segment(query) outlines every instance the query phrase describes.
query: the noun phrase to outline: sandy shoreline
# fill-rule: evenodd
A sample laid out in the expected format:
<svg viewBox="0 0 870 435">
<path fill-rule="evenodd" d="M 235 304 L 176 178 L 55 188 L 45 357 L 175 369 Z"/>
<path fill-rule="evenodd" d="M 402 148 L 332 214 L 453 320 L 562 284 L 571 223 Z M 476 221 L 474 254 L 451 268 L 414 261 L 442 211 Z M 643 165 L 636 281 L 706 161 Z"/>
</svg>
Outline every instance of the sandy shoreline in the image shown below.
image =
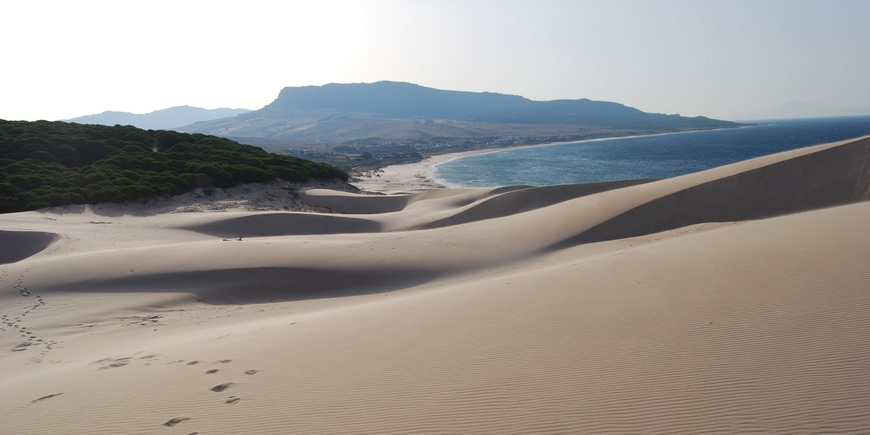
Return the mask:
<svg viewBox="0 0 870 435">
<path fill-rule="evenodd" d="M 379 169 L 367 172 L 355 178 L 351 183 L 360 189 L 365 191 L 389 194 L 394 193 L 409 193 L 420 192 L 435 188 L 453 187 L 442 183 L 432 178 L 432 170 L 434 166 L 456 159 L 468 156 L 500 152 L 512 150 L 594 142 L 641 137 L 693 133 L 698 131 L 687 131 L 639 135 L 620 136 L 599 138 L 576 141 L 552 142 L 491 149 L 487 149 L 441 154 L 427 157 L 419 162 L 387 166 Z M 718 129 L 701 131 L 714 131 Z"/>
<path fill-rule="evenodd" d="M 447 187 L 433 180 L 430 171 L 432 166 L 461 157 L 489 152 L 488 150 L 474 151 L 442 154 L 428 157 L 418 162 L 387 166 L 361 175 L 352 180 L 351 184 L 365 191 L 383 193 L 409 193 L 420 192 L 436 188 Z"/>
<path fill-rule="evenodd" d="M 335 190 L 333 186 L 243 186 L 236 190 L 195 194 L 154 203 L 70 207 L 0 215 L 0 416 L 5 434 L 215 433 L 302 434 L 319 433 L 589 433 L 867 433 L 870 429 L 870 320 L 870 268 L 870 137 L 788 151 L 666 180 L 521 188 L 421 189 L 420 170 L 456 155 L 427 160 L 400 176 L 380 176 L 384 191 L 407 193 L 368 195 Z"/>
</svg>

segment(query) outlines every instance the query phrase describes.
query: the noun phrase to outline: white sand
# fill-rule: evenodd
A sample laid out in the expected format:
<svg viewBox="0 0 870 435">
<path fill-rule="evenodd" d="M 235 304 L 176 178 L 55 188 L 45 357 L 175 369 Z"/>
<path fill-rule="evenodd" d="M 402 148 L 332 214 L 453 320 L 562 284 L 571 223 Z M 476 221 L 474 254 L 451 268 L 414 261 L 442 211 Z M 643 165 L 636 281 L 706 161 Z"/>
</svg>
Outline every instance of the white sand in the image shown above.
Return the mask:
<svg viewBox="0 0 870 435">
<path fill-rule="evenodd" d="M 541 188 L 439 189 L 379 196 L 357 195 L 314 186 L 294 195 L 248 187 L 253 203 L 239 193 L 204 206 L 191 197 L 185 203 L 84 207 L 0 215 L 0 432 L 19 434 L 68 433 L 501 433 L 870 433 L 870 267 L 870 138 L 791 151 L 667 180 L 641 184 L 609 183 Z M 283 212 L 284 207 L 329 210 L 334 214 Z M 383 189 L 413 192 L 417 187 L 398 184 Z"/>
<path fill-rule="evenodd" d="M 446 186 L 432 178 L 432 166 L 460 157 L 490 152 L 481 150 L 437 155 L 428 157 L 419 162 L 387 166 L 380 169 L 367 172 L 353 180 L 352 184 L 364 191 L 390 194 L 401 193 L 416 193 L 435 188 L 442 188 Z"/>
</svg>

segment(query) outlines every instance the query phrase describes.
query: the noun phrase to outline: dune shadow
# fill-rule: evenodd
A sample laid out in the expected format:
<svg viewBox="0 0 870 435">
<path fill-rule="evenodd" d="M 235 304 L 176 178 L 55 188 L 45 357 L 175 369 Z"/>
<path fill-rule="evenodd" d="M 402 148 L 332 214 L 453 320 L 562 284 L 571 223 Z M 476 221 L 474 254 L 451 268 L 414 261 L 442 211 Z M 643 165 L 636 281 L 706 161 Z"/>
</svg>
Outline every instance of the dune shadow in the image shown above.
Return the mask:
<svg viewBox="0 0 870 435">
<path fill-rule="evenodd" d="M 333 234 L 372 233 L 381 231 L 381 224 L 370 220 L 350 217 L 307 213 L 281 212 L 283 213 L 265 213 L 225 219 L 198 225 L 186 226 L 181 228 L 214 236 L 227 238 L 250 237 L 262 237 L 296 235 L 316 235 Z"/>
<path fill-rule="evenodd" d="M 0 230 L 0 258 L 0 264 L 7 264 L 17 262 L 32 256 L 42 251 L 52 244 L 57 239 L 58 235 L 53 233 L 22 231 L 12 231 Z"/>
<path fill-rule="evenodd" d="M 238 304 L 272 302 L 348 296 L 394 291 L 422 284 L 443 275 L 447 271 L 435 268 L 371 268 L 367 269 L 341 268 L 254 267 L 246 268 L 189 271 L 154 274 L 87 282 L 66 283 L 52 289 L 62 291 L 105 292 L 191 292 L 206 302 L 216 304 Z"/>
</svg>

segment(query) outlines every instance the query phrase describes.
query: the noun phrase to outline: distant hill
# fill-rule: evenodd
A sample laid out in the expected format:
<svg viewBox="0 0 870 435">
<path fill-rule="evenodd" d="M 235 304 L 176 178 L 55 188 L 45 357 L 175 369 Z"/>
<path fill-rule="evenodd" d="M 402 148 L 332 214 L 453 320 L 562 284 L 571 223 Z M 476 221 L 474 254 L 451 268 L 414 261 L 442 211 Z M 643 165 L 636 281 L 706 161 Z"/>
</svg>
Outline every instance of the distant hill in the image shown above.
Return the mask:
<svg viewBox="0 0 870 435">
<path fill-rule="evenodd" d="M 130 126 L 105 126 L 43 121 L 30 122 L 0 120 L 0 213 L 39 209 L 44 207 L 86 203 L 115 202 L 183 193 L 198 187 L 228 187 L 243 183 L 264 182 L 279 179 L 294 182 L 310 180 L 347 180 L 348 174 L 329 165 L 290 156 L 269 153 L 259 148 L 212 136 L 179 133 L 174 131 L 144 130 Z"/>
<path fill-rule="evenodd" d="M 810 118 L 833 117 L 858 116 L 870 115 L 870 107 L 866 108 L 853 108 L 834 106 L 816 102 L 801 102 L 793 101 L 781 104 L 766 111 L 758 112 L 746 116 L 746 119 L 759 120 L 787 119 Z"/>
<path fill-rule="evenodd" d="M 262 143 L 279 142 L 290 144 L 332 144 L 381 141 L 417 141 L 426 142 L 488 137 L 493 138 L 510 136 L 529 137 L 604 135 L 660 132 L 735 127 L 740 124 L 707 118 L 647 113 L 621 104 L 584 99 L 574 100 L 534 101 L 515 95 L 438 90 L 408 83 L 394 82 L 378 82 L 367 84 L 330 84 L 322 86 L 292 87 L 284 88 L 275 101 L 261 109 L 227 119 L 199 122 L 183 127 L 179 131 L 204 133 L 239 139 L 260 139 Z"/>
<path fill-rule="evenodd" d="M 247 113 L 251 110 L 243 109 L 232 109 L 228 108 L 206 109 L 189 106 L 178 106 L 142 114 L 113 111 L 108 111 L 97 114 L 78 117 L 65 121 L 83 124 L 91 124 L 112 126 L 117 125 L 130 125 L 144 129 L 173 129 L 201 121 L 207 121 L 225 118 L 230 118 L 240 114 Z"/>
</svg>

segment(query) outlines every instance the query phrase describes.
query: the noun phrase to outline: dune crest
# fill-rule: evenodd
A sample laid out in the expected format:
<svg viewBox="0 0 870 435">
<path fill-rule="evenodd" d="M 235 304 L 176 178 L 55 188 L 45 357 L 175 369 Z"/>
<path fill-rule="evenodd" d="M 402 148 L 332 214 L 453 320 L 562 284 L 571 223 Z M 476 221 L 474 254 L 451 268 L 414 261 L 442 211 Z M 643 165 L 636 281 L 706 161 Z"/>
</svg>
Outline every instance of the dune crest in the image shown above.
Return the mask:
<svg viewBox="0 0 870 435">
<path fill-rule="evenodd" d="M 750 169 L 710 181 L 691 185 L 684 189 L 654 199 L 609 220 L 573 238 L 565 243 L 585 243 L 644 235 L 706 222 L 723 222 L 751 220 L 870 200 L 870 137 L 835 147 L 824 146 L 817 151 L 760 167 Z M 746 162 L 735 164 L 735 169 L 745 166 Z"/>
</svg>

